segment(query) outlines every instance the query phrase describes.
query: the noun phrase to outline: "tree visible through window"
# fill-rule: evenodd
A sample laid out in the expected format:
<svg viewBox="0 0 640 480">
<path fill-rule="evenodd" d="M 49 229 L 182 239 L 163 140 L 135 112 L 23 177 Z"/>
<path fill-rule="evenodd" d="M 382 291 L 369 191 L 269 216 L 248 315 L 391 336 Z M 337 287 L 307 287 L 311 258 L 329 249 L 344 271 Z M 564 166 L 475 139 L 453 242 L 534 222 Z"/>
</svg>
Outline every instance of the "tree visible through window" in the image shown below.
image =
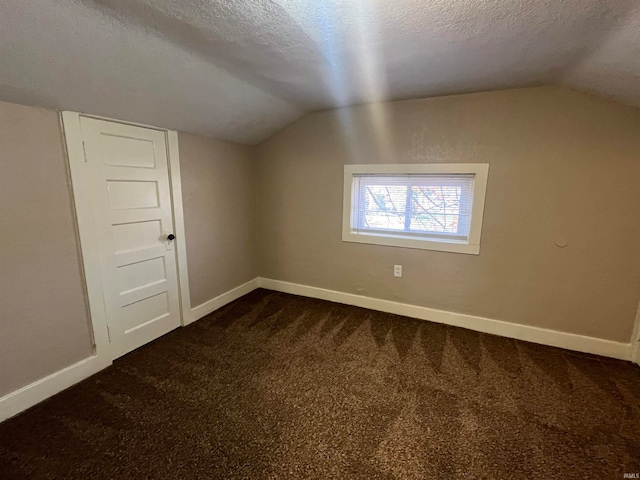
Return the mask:
<svg viewBox="0 0 640 480">
<path fill-rule="evenodd" d="M 374 228 L 418 231 L 440 233 L 458 233 L 458 229 L 460 214 L 462 188 L 458 186 L 384 186 L 375 185 L 366 187 L 365 205 L 362 228 Z"/>
<path fill-rule="evenodd" d="M 359 184 L 358 193 L 359 197 L 356 228 L 370 230 L 424 233 L 440 236 L 466 236 L 468 232 L 472 187 L 472 179 L 464 177 L 417 176 L 413 177 L 356 177 Z"/>
</svg>

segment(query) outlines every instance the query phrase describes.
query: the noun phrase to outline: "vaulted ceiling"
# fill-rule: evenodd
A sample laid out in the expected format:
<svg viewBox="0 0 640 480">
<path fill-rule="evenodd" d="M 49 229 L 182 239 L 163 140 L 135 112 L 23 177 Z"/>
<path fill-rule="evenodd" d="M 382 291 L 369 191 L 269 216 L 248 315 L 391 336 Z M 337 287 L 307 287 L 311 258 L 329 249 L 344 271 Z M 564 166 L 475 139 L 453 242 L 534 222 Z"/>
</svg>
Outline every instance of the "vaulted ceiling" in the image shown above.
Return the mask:
<svg viewBox="0 0 640 480">
<path fill-rule="evenodd" d="M 0 99 L 52 108 L 80 111 L 253 144 L 259 142 L 306 113 L 315 110 L 383 100 L 431 96 L 545 84 L 559 84 L 602 95 L 640 107 L 640 0 L 25 0 L 0 0 Z"/>
</svg>

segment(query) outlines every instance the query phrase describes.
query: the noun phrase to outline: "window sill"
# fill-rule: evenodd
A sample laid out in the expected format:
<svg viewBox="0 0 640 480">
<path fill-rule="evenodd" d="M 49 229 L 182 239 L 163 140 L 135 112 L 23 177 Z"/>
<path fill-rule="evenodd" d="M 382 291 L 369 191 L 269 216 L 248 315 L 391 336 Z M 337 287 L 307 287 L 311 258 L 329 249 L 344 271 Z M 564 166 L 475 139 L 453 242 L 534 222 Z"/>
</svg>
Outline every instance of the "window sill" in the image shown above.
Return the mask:
<svg viewBox="0 0 640 480">
<path fill-rule="evenodd" d="M 342 241 L 347 242 L 369 244 L 396 247 L 427 250 L 476 255 L 480 254 L 480 245 L 476 245 L 452 240 L 440 241 L 432 239 L 427 240 L 404 237 L 399 235 L 367 234 L 343 233 Z"/>
</svg>

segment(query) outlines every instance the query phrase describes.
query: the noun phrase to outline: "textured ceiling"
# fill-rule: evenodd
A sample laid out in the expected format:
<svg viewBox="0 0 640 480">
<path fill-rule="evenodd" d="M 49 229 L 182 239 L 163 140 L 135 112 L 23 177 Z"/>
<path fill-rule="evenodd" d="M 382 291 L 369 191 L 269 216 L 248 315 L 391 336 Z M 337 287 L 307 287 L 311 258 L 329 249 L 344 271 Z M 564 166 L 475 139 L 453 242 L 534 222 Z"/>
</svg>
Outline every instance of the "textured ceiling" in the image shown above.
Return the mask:
<svg viewBox="0 0 640 480">
<path fill-rule="evenodd" d="M 257 143 L 308 111 L 379 100 L 420 97 L 553 83 L 602 94 L 640 107 L 640 0 L 119 0 L 0 0 L 0 99 L 55 108 L 87 112 L 248 143 Z"/>
</svg>

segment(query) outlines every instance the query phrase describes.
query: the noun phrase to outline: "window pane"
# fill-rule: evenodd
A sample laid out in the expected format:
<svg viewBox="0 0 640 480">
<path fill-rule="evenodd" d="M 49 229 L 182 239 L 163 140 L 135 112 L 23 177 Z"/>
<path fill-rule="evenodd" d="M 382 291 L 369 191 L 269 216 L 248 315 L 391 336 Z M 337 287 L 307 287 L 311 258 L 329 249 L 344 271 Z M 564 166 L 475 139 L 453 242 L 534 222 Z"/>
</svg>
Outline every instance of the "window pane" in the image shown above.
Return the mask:
<svg viewBox="0 0 640 480">
<path fill-rule="evenodd" d="M 469 234 L 471 207 L 473 192 L 473 178 L 468 176 L 416 175 L 414 176 L 382 176 L 360 177 L 353 185 L 357 187 L 352 208 L 353 226 L 361 230 L 392 232 L 399 234 L 405 233 L 413 238 L 420 237 L 435 237 L 452 240 L 466 240 Z"/>
<path fill-rule="evenodd" d="M 430 185 L 426 186 L 412 185 L 410 230 L 448 234 L 457 234 L 459 230 L 461 207 L 462 187 L 458 185 Z"/>
<path fill-rule="evenodd" d="M 360 208 L 361 228 L 401 230 L 405 230 L 405 216 L 408 186 L 404 185 L 362 185 L 363 192 L 360 197 L 364 199 L 364 204 Z"/>
<path fill-rule="evenodd" d="M 419 214 L 411 216 L 410 230 L 418 232 L 445 233 L 458 234 L 459 216 L 455 215 L 429 215 Z"/>
</svg>

